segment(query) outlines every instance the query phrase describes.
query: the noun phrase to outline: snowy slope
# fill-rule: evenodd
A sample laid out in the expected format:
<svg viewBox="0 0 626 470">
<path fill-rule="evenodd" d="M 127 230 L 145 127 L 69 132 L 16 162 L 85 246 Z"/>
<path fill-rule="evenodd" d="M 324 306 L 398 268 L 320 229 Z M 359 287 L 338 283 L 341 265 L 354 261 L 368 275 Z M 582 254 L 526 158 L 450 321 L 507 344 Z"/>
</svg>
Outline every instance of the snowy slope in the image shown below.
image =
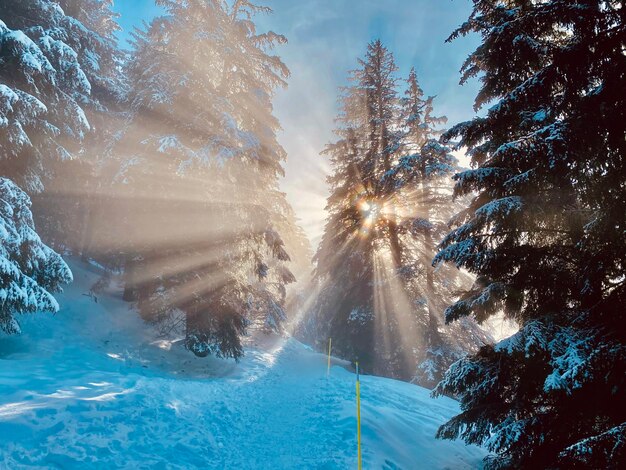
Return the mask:
<svg viewBox="0 0 626 470">
<path fill-rule="evenodd" d="M 325 358 L 292 339 L 268 339 L 249 346 L 242 362 L 195 358 L 176 343 L 154 339 L 154 335 L 113 291 L 95 300 L 85 295 L 96 278 L 96 268 L 73 262 L 75 283 L 58 297 L 62 308 L 56 316 L 42 315 L 20 318 L 24 335 L 0 339 L 0 468 L 178 468 L 243 469 L 339 469 L 356 468 L 354 375 L 336 360 L 327 378 Z M 479 468 L 484 451 L 458 442 L 436 441 L 433 436 L 438 425 L 459 410 L 451 399 L 431 399 L 427 390 L 405 383 L 374 377 L 362 377 L 363 460 L 365 469 L 450 469 Z"/>
</svg>

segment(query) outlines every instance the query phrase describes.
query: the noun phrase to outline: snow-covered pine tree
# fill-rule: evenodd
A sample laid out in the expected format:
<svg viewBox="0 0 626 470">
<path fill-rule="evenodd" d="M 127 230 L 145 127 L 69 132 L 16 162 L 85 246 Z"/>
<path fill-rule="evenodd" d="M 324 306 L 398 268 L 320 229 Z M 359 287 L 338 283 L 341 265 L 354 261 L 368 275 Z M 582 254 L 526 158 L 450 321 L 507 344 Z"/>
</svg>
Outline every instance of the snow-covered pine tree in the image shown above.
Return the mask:
<svg viewBox="0 0 626 470">
<path fill-rule="evenodd" d="M 65 15 L 65 20 L 61 27 L 65 29 L 63 40 L 76 54 L 76 58 L 90 85 L 90 95 L 78 95 L 74 98 L 80 103 L 90 124 L 90 131 L 85 134 L 81 144 L 72 154 L 72 159 L 54 163 L 42 193 L 32 195 L 35 220 L 45 239 L 54 246 L 72 251 L 85 257 L 95 257 L 104 264 L 109 264 L 103 255 L 103 240 L 98 239 L 98 234 L 107 232 L 103 228 L 105 221 L 98 215 L 108 203 L 106 196 L 111 177 L 103 173 L 107 158 L 108 149 L 122 117 L 120 112 L 126 89 L 121 70 L 123 54 L 119 48 L 116 34 L 119 29 L 117 14 L 112 11 L 113 0 L 57 0 Z"/>
<path fill-rule="evenodd" d="M 436 385 L 450 365 L 469 351 L 474 351 L 491 338 L 473 321 L 464 320 L 458 324 L 445 326 L 443 311 L 455 297 L 460 289 L 470 287 L 472 281 L 470 276 L 450 266 L 444 266 L 434 269 L 431 262 L 437 251 L 437 245 L 447 233 L 449 220 L 463 207 L 464 200 L 452 201 L 452 190 L 450 179 L 458 164 L 449 147 L 438 142 L 439 128 L 447 122 L 447 118 L 433 115 L 434 96 L 425 97 L 419 84 L 415 70 L 411 68 L 404 97 L 401 99 L 400 122 L 403 133 L 399 159 L 386 176 L 387 184 L 395 191 L 398 211 L 402 215 L 399 231 L 404 253 L 400 273 L 419 316 L 420 326 L 419 346 L 416 350 L 418 364 L 414 381 L 428 387 Z"/>
<path fill-rule="evenodd" d="M 340 98 L 341 109 L 337 121 L 340 125 L 334 130 L 339 140 L 328 145 L 323 153 L 329 156 L 333 171 L 328 180 L 331 191 L 326 208 L 329 214 L 321 241 L 314 259 L 316 263 L 315 278 L 319 292 L 298 334 L 323 349 L 332 335 L 335 354 L 351 360 L 358 360 L 365 371 L 382 370 L 388 376 L 404 367 L 403 356 L 397 356 L 398 349 L 381 351 L 382 347 L 387 347 L 389 334 L 382 335 L 381 327 L 397 338 L 399 327 L 395 318 L 377 323 L 374 286 L 385 282 L 376 270 L 375 261 L 378 243 L 382 240 L 379 210 L 375 202 L 379 182 L 385 171 L 384 166 L 391 156 L 391 149 L 397 146 L 398 136 L 389 125 L 397 115 L 396 67 L 393 57 L 380 41 L 369 43 L 364 60 L 359 58 L 359 68 L 350 73 L 351 86 L 343 89 Z M 383 355 L 385 364 L 378 363 Z"/>
<path fill-rule="evenodd" d="M 7 178 L 0 177 L 0 330 L 9 334 L 20 333 L 20 327 L 15 315 L 19 314 L 39 312 L 56 312 L 59 307 L 51 293 L 59 290 L 60 284 L 72 282 L 71 271 L 59 255 L 42 243 L 35 230 L 30 209 L 30 198 Z"/>
<path fill-rule="evenodd" d="M 460 396 L 462 412 L 440 428 L 438 437 L 457 438 L 485 446 L 494 453 L 487 460 L 487 468 L 622 468 L 626 462 L 626 409 L 621 405 L 625 400 L 626 330 L 624 322 L 626 247 L 626 108 L 625 3 L 599 0 L 494 1 L 475 0 L 472 15 L 450 38 L 475 32 L 480 34 L 483 42 L 469 57 L 463 66 L 463 81 L 480 75 L 482 87 L 476 99 L 476 108 L 495 101 L 483 117 L 457 125 L 444 136 L 448 140 L 460 137 L 459 146 L 468 147 L 474 168 L 456 175 L 458 195 L 477 193 L 468 209 L 459 215 L 457 227 L 445 238 L 436 261 L 450 261 L 478 275 L 476 285 L 445 311 L 448 322 L 471 314 L 480 321 L 500 311 L 520 324 L 519 333 L 454 364 L 436 391 Z"/>
<path fill-rule="evenodd" d="M 284 85 L 288 70 L 270 49 L 286 40 L 273 32 L 257 34 L 253 20 L 255 13 L 271 11 L 244 0 L 234 2 L 159 0 L 167 15 L 155 19 L 145 31 L 136 31 L 134 52 L 126 74 L 130 77 L 132 116 L 114 152 L 124 160 L 117 180 L 123 206 L 120 210 L 126 226 L 118 246 L 127 254 L 125 299 L 136 301 L 144 318 L 158 323 L 183 326 L 187 347 L 196 354 L 239 358 L 242 354 L 241 336 L 247 326 L 281 331 L 284 313 L 285 286 L 295 279 L 285 264 L 290 260 L 276 226 L 286 199 L 277 189 L 285 153 L 275 138 L 279 124 L 272 114 L 271 99 L 275 87 Z"/>
<path fill-rule="evenodd" d="M 79 148 L 78 143 L 90 128 L 81 104 L 90 96 L 91 85 L 78 59 L 77 54 L 68 43 L 79 27 L 71 18 L 67 17 L 56 2 L 45 0 L 0 0 L 0 158 L 2 163 L 0 174 L 9 178 L 32 194 L 40 192 L 44 189 L 43 180 L 47 177 L 54 162 L 68 160 Z"/>
<path fill-rule="evenodd" d="M 448 365 L 468 349 L 476 348 L 486 336 L 475 324 L 469 321 L 466 328 L 455 328 L 447 334 L 441 333 L 443 300 L 467 280 L 452 269 L 433 272 L 431 260 L 435 253 L 435 239 L 442 233 L 449 213 L 451 188 L 445 182 L 455 167 L 456 162 L 447 149 L 434 140 L 435 128 L 443 120 L 432 116 L 432 98 L 424 99 L 413 70 L 409 78 L 406 99 L 399 99 L 394 56 L 377 40 L 369 45 L 365 59 L 359 61 L 360 67 L 351 74 L 352 86 L 344 89 L 337 141 L 326 148 L 334 170 L 329 179 L 332 193 L 328 200 L 329 217 L 316 258 L 316 280 L 320 292 L 298 334 L 323 346 L 331 335 L 336 354 L 359 362 L 365 371 L 410 380 L 415 378 L 425 385 L 434 385 Z"/>
</svg>

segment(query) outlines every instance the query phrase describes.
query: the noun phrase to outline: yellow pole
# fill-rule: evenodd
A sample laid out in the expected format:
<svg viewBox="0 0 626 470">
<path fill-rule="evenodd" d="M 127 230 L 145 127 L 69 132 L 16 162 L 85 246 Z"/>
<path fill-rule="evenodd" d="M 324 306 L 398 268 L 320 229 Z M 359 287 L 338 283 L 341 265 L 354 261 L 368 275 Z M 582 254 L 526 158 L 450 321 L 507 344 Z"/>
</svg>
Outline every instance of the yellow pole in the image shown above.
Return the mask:
<svg viewBox="0 0 626 470">
<path fill-rule="evenodd" d="M 361 424 L 360 401 L 360 389 L 359 370 L 359 366 L 357 361 L 356 363 L 356 390 L 357 412 L 357 441 L 358 449 L 357 447 L 358 457 L 358 470 L 362 470 L 361 444 Z"/>
<path fill-rule="evenodd" d="M 328 351 L 328 359 L 327 372 L 327 376 L 329 375 L 330 371 L 331 357 L 332 339 L 333 338 L 329 338 Z"/>
</svg>

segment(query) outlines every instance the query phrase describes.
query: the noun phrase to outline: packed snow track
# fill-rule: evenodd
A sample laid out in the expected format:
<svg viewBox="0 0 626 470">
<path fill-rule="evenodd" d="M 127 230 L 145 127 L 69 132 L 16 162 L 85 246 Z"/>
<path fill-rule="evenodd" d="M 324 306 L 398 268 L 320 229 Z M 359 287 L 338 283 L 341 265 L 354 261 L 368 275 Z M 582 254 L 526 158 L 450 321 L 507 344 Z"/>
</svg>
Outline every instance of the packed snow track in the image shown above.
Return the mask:
<svg viewBox="0 0 626 470">
<path fill-rule="evenodd" d="M 196 358 L 177 343 L 159 339 L 120 298 L 117 288 L 96 297 L 86 295 L 97 278 L 97 268 L 73 261 L 74 284 L 58 297 L 62 308 L 58 315 L 21 316 L 22 336 L 0 337 L 0 469 L 48 468 L 287 469 L 356 469 L 355 376 L 344 363 L 336 359 L 328 377 L 325 357 L 292 339 L 266 338 L 251 342 L 241 363 L 210 358 Z M 484 451 L 461 443 L 435 440 L 437 426 L 459 411 L 457 403 L 449 398 L 431 399 L 427 389 L 392 380 L 366 376 L 361 379 L 362 401 L 363 465 L 365 469 L 480 469 Z"/>
</svg>

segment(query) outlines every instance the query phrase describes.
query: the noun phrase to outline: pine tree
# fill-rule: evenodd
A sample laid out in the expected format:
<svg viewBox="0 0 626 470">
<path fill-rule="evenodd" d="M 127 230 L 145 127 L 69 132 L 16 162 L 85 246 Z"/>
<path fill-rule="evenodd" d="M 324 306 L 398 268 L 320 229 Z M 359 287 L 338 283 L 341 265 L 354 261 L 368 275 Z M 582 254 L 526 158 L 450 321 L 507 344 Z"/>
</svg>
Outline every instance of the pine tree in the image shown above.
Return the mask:
<svg viewBox="0 0 626 470">
<path fill-rule="evenodd" d="M 14 315 L 38 312 L 56 312 L 60 307 L 51 293 L 59 290 L 60 284 L 72 282 L 71 271 L 59 255 L 42 243 L 35 230 L 30 209 L 30 198 L 12 182 L 6 178 L 0 177 L 0 330 L 10 334 L 20 333 L 20 326 Z"/>
<path fill-rule="evenodd" d="M 446 367 L 468 349 L 474 348 L 487 336 L 471 322 L 444 335 L 440 333 L 442 304 L 438 299 L 448 296 L 466 280 L 451 269 L 435 274 L 429 263 L 435 253 L 435 238 L 443 231 L 449 210 L 450 189 L 446 181 L 457 164 L 448 149 L 434 140 L 436 126 L 445 121 L 432 115 L 432 97 L 424 99 L 414 71 L 409 75 L 405 100 L 398 97 L 397 69 L 392 54 L 377 40 L 369 45 L 365 59 L 359 61 L 360 67 L 350 75 L 354 86 L 344 89 L 337 142 L 329 145 L 326 151 L 331 157 L 334 173 L 329 179 L 332 193 L 328 201 L 329 219 L 317 254 L 316 280 L 321 291 L 301 334 L 323 345 L 332 334 L 337 354 L 359 361 L 365 371 L 406 379 L 416 379 L 423 385 L 434 385 Z"/>
<path fill-rule="evenodd" d="M 126 300 L 136 301 L 144 318 L 162 325 L 183 326 L 187 347 L 200 357 L 209 354 L 239 358 L 242 354 L 241 337 L 247 327 L 281 331 L 285 315 L 283 309 L 287 285 L 295 279 L 285 264 L 290 260 L 277 226 L 286 223 L 288 203 L 277 188 L 285 153 L 276 140 L 278 122 L 272 114 L 271 99 L 275 87 L 284 85 L 289 70 L 269 50 L 286 39 L 274 33 L 257 34 L 253 20 L 255 13 L 271 11 L 243 0 L 228 4 L 218 1 L 162 1 L 158 2 L 169 14 L 154 20 L 145 31 L 136 31 L 133 57 L 126 72 L 133 84 L 130 97 L 132 115 L 114 151 L 124 164 L 116 179 L 123 207 L 118 209 L 126 224 L 118 248 L 126 254 Z"/>
<path fill-rule="evenodd" d="M 71 18 L 67 17 L 57 3 L 45 0 L 0 0 L 0 157 L 2 161 L 1 173 L 32 194 L 43 191 L 44 183 L 54 162 L 68 160 L 79 147 L 79 143 L 90 129 L 82 104 L 91 94 L 91 85 L 78 59 L 77 53 L 68 43 L 80 27 Z"/>
<path fill-rule="evenodd" d="M 405 215 L 400 228 L 407 254 L 401 272 L 413 300 L 425 310 L 421 316 L 421 334 L 419 340 L 423 351 L 418 357 L 418 366 L 414 381 L 429 387 L 435 386 L 450 365 L 469 351 L 475 350 L 491 338 L 472 321 L 463 321 L 458 325 L 444 327 L 442 312 L 460 289 L 471 286 L 471 277 L 451 267 L 441 267 L 435 270 L 430 264 L 437 251 L 437 245 L 447 232 L 449 220 L 462 208 L 463 200 L 452 203 L 450 177 L 458 166 L 448 147 L 440 143 L 437 138 L 442 133 L 436 129 L 447 122 L 446 116 L 433 116 L 434 96 L 425 97 L 419 84 L 415 70 L 411 68 L 404 97 L 401 101 L 401 121 L 404 131 L 401 150 L 402 155 L 387 176 L 399 196 L 397 204 Z"/>
<path fill-rule="evenodd" d="M 97 174 L 110 136 L 114 110 L 124 89 L 119 68 L 121 57 L 114 34 L 118 29 L 110 0 L 92 0 L 86 1 L 65 0 L 58 2 L 47 0 L 11 1 L 5 0 L 0 3 L 5 24 L 1 82 L 10 90 L 2 93 L 0 110 L 8 122 L 1 130 L 0 143 L 4 148 L 3 157 L 6 161 L 2 173 L 24 187 L 31 196 L 36 222 L 43 237 L 54 246 L 76 252 L 86 251 L 93 223 L 91 208 L 94 204 L 94 195 L 100 182 Z"/>
<path fill-rule="evenodd" d="M 444 138 L 460 138 L 458 145 L 468 147 L 474 168 L 456 175 L 456 194 L 476 194 L 467 210 L 458 215 L 456 228 L 445 238 L 436 261 L 450 261 L 477 275 L 476 284 L 446 311 L 447 322 L 470 315 L 481 321 L 500 311 L 520 324 L 519 333 L 454 364 L 436 391 L 460 396 L 462 412 L 440 428 L 437 436 L 486 445 L 493 453 L 487 460 L 487 468 L 622 468 L 626 460 L 626 416 L 623 405 L 626 356 L 624 319 L 626 247 L 625 131 L 626 127 L 624 83 L 626 78 L 624 2 L 592 0 L 568 1 L 476 1 L 470 18 L 450 38 L 477 31 L 483 42 L 469 57 L 463 68 L 463 80 L 480 75 L 482 87 L 476 99 L 476 108 L 495 102 L 483 116 L 453 127 Z"/>
<path fill-rule="evenodd" d="M 44 192 L 32 196 L 36 223 L 46 240 L 54 246 L 77 253 L 84 257 L 97 257 L 105 266 L 108 262 L 103 256 L 102 241 L 97 235 L 103 231 L 104 222 L 98 215 L 108 203 L 106 195 L 110 177 L 104 171 L 108 157 L 108 149 L 120 124 L 123 100 L 127 91 L 120 68 L 124 58 L 117 41 L 116 34 L 120 28 L 116 21 L 118 15 L 112 11 L 113 0 L 59 0 L 59 4 L 67 18 L 66 42 L 76 53 L 76 58 L 90 85 L 90 95 L 77 97 L 90 124 L 90 131 L 85 134 L 80 146 L 74 149 L 71 159 L 51 164 Z"/>
</svg>

